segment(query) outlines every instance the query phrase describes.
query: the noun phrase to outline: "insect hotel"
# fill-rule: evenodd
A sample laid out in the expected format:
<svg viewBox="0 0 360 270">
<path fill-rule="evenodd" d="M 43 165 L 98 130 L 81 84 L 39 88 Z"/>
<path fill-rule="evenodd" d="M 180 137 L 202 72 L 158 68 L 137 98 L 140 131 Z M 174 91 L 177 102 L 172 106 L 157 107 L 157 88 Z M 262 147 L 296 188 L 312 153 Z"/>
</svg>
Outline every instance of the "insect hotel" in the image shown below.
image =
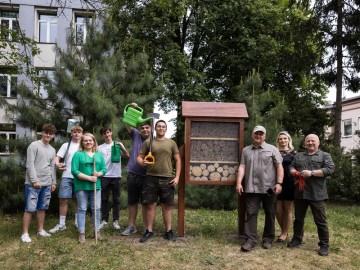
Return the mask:
<svg viewBox="0 0 360 270">
<path fill-rule="evenodd" d="M 244 146 L 244 121 L 248 116 L 245 104 L 241 103 L 190 102 L 188 101 L 182 101 L 182 115 L 185 121 L 185 135 L 182 164 L 183 166 L 182 178 L 179 184 L 179 203 L 178 232 L 179 236 L 184 236 L 185 189 L 185 184 L 212 185 L 236 185 L 238 167 L 240 162 L 241 152 Z M 245 218 L 243 196 L 239 196 L 238 202 L 239 228 L 239 233 L 243 233 L 243 226 Z"/>
</svg>

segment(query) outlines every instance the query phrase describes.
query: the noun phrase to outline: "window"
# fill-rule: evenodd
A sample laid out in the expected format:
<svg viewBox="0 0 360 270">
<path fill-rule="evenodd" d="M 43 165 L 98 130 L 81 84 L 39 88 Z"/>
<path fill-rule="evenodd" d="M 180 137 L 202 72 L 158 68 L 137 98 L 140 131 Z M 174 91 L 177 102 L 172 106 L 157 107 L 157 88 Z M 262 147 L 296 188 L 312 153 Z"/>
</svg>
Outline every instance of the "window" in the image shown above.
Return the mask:
<svg viewBox="0 0 360 270">
<path fill-rule="evenodd" d="M 14 132 L 8 132 L 0 131 L 0 153 L 3 154 L 9 154 L 10 152 L 14 152 L 15 148 L 14 144 L 10 142 L 12 141 L 10 140 L 15 140 L 16 138 L 16 133 Z"/>
<path fill-rule="evenodd" d="M 40 14 L 39 17 L 39 42 L 48 43 L 54 43 L 56 42 L 57 32 L 57 19 L 56 15 L 50 15 Z"/>
<path fill-rule="evenodd" d="M 0 94 L 5 97 L 16 97 L 17 95 L 16 91 L 17 81 L 17 77 L 16 75 L 4 74 L 0 74 Z"/>
<path fill-rule="evenodd" d="M 343 120 L 343 136 L 351 136 L 352 134 L 352 120 L 350 119 L 345 119 L 347 120 Z"/>
<path fill-rule="evenodd" d="M 87 32 L 87 26 L 92 23 L 92 18 L 81 16 L 75 16 L 75 23 L 76 41 L 75 41 L 77 45 L 82 45 L 85 43 Z"/>
<path fill-rule="evenodd" d="M 355 128 L 354 134 L 360 137 L 360 116 L 357 121 L 357 124 Z"/>
<path fill-rule="evenodd" d="M 0 31 L 1 35 L 1 39 L 9 41 L 14 40 L 13 36 L 14 31 L 20 30 L 19 29 L 18 22 L 17 20 L 18 16 L 17 12 L 2 10 L 0 10 L 0 24 L 1 26 Z"/>
<path fill-rule="evenodd" d="M 39 70 L 38 72 L 38 76 L 40 79 L 41 80 L 38 88 L 38 94 L 41 98 L 46 99 L 48 98 L 48 93 L 46 87 L 46 86 L 51 84 L 54 83 L 54 71 L 52 70 Z"/>
</svg>

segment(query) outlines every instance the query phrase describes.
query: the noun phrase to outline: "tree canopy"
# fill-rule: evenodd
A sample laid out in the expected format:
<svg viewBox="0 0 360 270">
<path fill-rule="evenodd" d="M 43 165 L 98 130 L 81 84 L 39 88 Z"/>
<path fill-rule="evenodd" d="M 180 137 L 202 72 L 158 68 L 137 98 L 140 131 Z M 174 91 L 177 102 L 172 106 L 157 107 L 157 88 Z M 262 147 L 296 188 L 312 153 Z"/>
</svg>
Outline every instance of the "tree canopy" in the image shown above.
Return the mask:
<svg viewBox="0 0 360 270">
<path fill-rule="evenodd" d="M 125 55 L 138 51 L 145 51 L 149 56 L 149 62 L 153 65 L 157 82 L 165 85 L 161 105 L 166 111 L 176 108 L 181 116 L 181 100 L 203 101 L 244 102 L 246 99 L 238 99 L 238 90 L 242 80 L 255 68 L 261 76 L 261 89 L 265 92 L 270 90 L 283 96 L 288 109 L 281 122 L 289 131 L 298 132 L 304 129 L 303 111 L 307 110 L 308 123 L 315 123 L 321 115 L 321 125 L 326 123 L 325 115 L 319 112 L 327 91 L 324 82 L 316 71 L 317 64 L 321 61 L 325 48 L 319 28 L 319 21 L 308 4 L 297 1 L 232 0 L 216 1 L 198 1 L 192 0 L 174 1 L 138 1 L 108 0 L 107 3 L 111 6 L 110 15 L 119 28 L 118 43 Z M 300 104 L 307 104 L 304 109 Z"/>
</svg>

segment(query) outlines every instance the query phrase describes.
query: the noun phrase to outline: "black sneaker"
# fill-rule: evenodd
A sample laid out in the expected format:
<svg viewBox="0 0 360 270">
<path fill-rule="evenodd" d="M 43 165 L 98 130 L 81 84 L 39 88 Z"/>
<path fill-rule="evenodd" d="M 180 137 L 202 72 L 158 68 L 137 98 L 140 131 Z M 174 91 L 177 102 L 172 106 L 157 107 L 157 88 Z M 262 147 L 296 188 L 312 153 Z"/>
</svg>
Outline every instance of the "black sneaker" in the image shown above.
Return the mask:
<svg viewBox="0 0 360 270">
<path fill-rule="evenodd" d="M 172 230 L 167 231 L 169 232 L 165 232 L 164 237 L 164 239 L 172 241 L 176 241 L 176 237 L 173 232 Z"/>
<path fill-rule="evenodd" d="M 147 228 L 142 238 L 140 238 L 140 242 L 143 243 L 144 243 L 153 237 L 154 237 L 154 233 L 149 231 L 148 232 Z"/>
<path fill-rule="evenodd" d="M 323 245 L 321 246 L 320 247 L 318 254 L 321 256 L 328 256 L 329 252 L 328 250 L 328 246 Z"/>
<path fill-rule="evenodd" d="M 296 238 L 292 238 L 292 239 L 287 245 L 287 247 L 292 248 L 296 247 L 300 245 L 301 245 L 302 241 Z"/>
<path fill-rule="evenodd" d="M 247 241 L 242 245 L 240 250 L 243 252 L 248 252 L 252 250 L 255 246 L 255 244 L 249 241 Z"/>
</svg>

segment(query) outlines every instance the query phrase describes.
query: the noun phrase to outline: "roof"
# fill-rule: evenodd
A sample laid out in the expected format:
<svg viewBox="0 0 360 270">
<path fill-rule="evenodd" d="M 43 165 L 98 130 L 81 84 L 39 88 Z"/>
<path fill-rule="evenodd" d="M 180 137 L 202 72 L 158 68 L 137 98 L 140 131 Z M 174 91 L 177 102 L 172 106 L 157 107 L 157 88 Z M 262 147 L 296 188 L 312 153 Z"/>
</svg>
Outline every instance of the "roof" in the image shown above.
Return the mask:
<svg viewBox="0 0 360 270">
<path fill-rule="evenodd" d="M 248 118 L 248 115 L 245 103 L 235 103 L 213 102 L 204 102 L 182 101 L 182 117 L 204 117 L 239 118 Z"/>
<path fill-rule="evenodd" d="M 342 106 L 347 105 L 360 103 L 360 96 L 354 96 L 356 97 L 348 98 L 343 98 L 341 104 L 342 102 Z M 331 109 L 335 108 L 336 104 L 336 102 L 333 103 L 324 107 L 324 109 Z"/>
</svg>

